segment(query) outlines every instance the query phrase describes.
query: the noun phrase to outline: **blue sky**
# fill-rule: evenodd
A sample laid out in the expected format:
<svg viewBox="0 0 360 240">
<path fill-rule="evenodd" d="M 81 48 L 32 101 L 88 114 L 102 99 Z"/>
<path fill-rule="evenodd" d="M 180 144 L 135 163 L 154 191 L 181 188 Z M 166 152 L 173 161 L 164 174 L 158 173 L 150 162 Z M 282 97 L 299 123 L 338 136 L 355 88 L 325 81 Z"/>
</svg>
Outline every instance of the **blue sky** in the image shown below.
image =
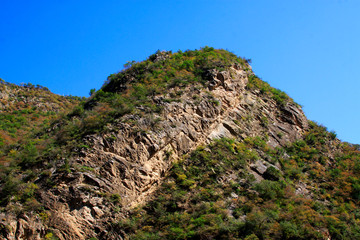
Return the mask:
<svg viewBox="0 0 360 240">
<path fill-rule="evenodd" d="M 120 71 L 124 63 L 131 60 L 142 61 L 157 50 L 176 50 L 197 49 L 206 45 L 229 50 L 240 56 L 251 58 L 254 72 L 264 80 L 286 92 L 297 102 L 302 105 L 307 117 L 336 131 L 340 139 L 354 143 L 360 143 L 359 111 L 360 85 L 359 77 L 360 35 L 360 1 L 356 0 L 250 0 L 144 1 L 81 1 L 56 0 L 48 1 L 32 1 L 0 0 L 0 77 L 10 82 L 39 84 L 47 87 L 56 94 L 87 96 L 91 88 L 99 89 L 109 74 Z"/>
</svg>

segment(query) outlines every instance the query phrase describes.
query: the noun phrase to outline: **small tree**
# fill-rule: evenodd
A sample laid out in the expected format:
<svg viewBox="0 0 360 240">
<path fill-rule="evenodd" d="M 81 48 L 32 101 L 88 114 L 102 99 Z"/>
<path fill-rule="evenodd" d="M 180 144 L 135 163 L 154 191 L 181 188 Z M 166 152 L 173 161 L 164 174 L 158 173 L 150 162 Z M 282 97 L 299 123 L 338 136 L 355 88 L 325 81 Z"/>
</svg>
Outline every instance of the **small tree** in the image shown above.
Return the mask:
<svg viewBox="0 0 360 240">
<path fill-rule="evenodd" d="M 90 89 L 89 95 L 92 96 L 96 91 L 96 89 L 94 88 L 92 89 Z"/>
</svg>

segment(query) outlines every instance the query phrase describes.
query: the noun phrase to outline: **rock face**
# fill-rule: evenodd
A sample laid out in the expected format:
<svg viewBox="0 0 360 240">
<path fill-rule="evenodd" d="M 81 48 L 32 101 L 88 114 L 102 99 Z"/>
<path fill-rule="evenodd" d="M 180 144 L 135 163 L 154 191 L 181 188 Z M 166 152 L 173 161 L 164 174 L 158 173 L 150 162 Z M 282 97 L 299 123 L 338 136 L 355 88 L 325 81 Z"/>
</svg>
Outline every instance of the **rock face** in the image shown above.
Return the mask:
<svg viewBox="0 0 360 240">
<path fill-rule="evenodd" d="M 165 103 L 159 99 L 160 103 L 165 105 L 164 111 L 161 116 L 153 116 L 159 120 L 154 132 L 146 119 L 139 119 L 141 131 L 134 131 L 128 123 L 120 123 L 115 127 L 122 130 L 110 135 L 100 136 L 93 136 L 89 138 L 95 147 L 83 157 L 76 160 L 79 164 L 95 168 L 95 174 L 102 176 L 96 181 L 85 177 L 83 181 L 87 181 L 92 185 L 120 194 L 123 206 L 134 206 L 147 198 L 171 165 L 172 161 L 191 151 L 200 144 L 209 143 L 213 138 L 232 137 L 239 134 L 245 138 L 249 136 L 253 137 L 268 134 L 268 143 L 274 147 L 284 144 L 289 141 L 293 141 L 300 137 L 303 132 L 307 127 L 307 122 L 300 108 L 292 104 L 283 107 L 279 109 L 273 100 L 267 99 L 267 102 L 259 98 L 256 92 L 244 91 L 247 83 L 247 75 L 245 71 L 231 68 L 229 72 L 224 71 L 217 74 L 213 82 L 218 82 L 216 86 L 212 85 L 210 91 L 202 90 L 195 95 L 199 100 L 194 100 L 194 93 L 184 94 L 181 102 Z"/>
<path fill-rule="evenodd" d="M 57 182 L 57 187 L 46 190 L 38 198 L 50 210 L 46 211 L 47 220 L 41 224 L 35 216 L 29 217 L 9 218 L 0 223 L 3 239 L 39 239 L 44 236 L 44 229 L 50 229 L 60 239 L 87 239 L 93 237 L 101 239 L 120 239 L 114 236 L 109 225 L 114 219 L 126 217 L 127 210 L 147 200 L 161 182 L 172 163 L 201 144 L 205 144 L 216 138 L 239 136 L 244 139 L 248 137 L 264 136 L 271 147 L 284 146 L 287 142 L 299 139 L 307 128 L 307 121 L 300 107 L 293 103 L 280 106 L 271 98 L 260 97 L 260 91 L 251 91 L 246 88 L 248 80 L 248 72 L 235 64 L 227 71 L 211 71 L 208 89 L 196 89 L 189 87 L 182 92 L 181 101 L 169 102 L 165 100 L 167 96 L 155 96 L 153 100 L 164 107 L 162 113 L 144 117 L 128 115 L 111 126 L 112 132 L 102 135 L 90 135 L 84 141 L 93 148 L 85 149 L 76 157 L 72 159 L 72 165 L 86 167 L 86 171 L 72 168 L 72 173 L 52 172 L 51 180 Z M 265 172 L 267 167 L 259 163 L 253 169 Z M 132 123 L 136 122 L 136 129 Z M 41 177 L 37 183 L 41 184 Z"/>
</svg>

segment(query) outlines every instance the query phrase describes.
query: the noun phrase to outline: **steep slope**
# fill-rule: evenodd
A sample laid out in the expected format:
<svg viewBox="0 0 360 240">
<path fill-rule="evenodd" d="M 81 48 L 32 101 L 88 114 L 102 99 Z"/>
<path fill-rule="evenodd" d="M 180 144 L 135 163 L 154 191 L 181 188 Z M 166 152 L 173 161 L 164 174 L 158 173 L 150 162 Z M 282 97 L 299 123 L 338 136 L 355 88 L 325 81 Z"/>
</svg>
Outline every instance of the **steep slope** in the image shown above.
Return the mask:
<svg viewBox="0 0 360 240">
<path fill-rule="evenodd" d="M 159 51 L 141 63 L 129 62 L 124 70 L 117 74 L 112 74 L 102 88 L 84 103 L 37 134 L 33 146 L 39 150 L 35 153 L 27 147 L 19 149 L 18 161 L 3 171 L 8 174 L 1 178 L 1 191 L 3 210 L 0 225 L 1 233 L 4 239 L 90 239 L 243 239 L 269 238 L 286 239 L 323 239 L 329 236 L 336 239 L 357 237 L 357 218 L 358 188 L 357 168 L 360 153 L 354 148 L 337 140 L 335 135 L 307 120 L 300 107 L 281 91 L 273 88 L 254 75 L 247 61 L 227 51 L 206 47 L 200 50 L 173 53 Z M 12 190 L 15 181 L 20 181 L 22 187 Z M 342 211 L 346 211 L 348 215 L 343 219 Z"/>
</svg>

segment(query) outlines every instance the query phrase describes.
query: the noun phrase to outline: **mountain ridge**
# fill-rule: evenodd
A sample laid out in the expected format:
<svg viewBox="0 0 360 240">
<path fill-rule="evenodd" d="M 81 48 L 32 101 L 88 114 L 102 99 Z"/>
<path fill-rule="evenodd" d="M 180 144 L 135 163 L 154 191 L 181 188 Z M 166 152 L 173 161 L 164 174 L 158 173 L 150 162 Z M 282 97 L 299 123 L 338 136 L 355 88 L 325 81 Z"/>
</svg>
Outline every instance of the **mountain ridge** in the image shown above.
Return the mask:
<svg viewBox="0 0 360 240">
<path fill-rule="evenodd" d="M 173 53 L 158 51 L 143 62 L 129 62 L 123 71 L 111 75 L 100 90 L 65 114 L 55 120 L 15 153 L 9 149 L 2 154 L 13 164 L 2 169 L 1 182 L 2 209 L 0 227 L 4 239 L 179 239 L 301 239 L 350 238 L 358 235 L 355 203 L 359 201 L 359 181 L 356 174 L 359 154 L 353 147 L 336 139 L 336 134 L 306 119 L 301 107 L 280 90 L 273 88 L 254 74 L 248 61 L 227 51 L 205 47 L 199 50 Z M 344 220 L 338 216 L 344 207 L 348 209 L 348 227 L 337 230 Z M 330 208 L 325 198 L 331 193 L 338 203 Z M 294 214 L 293 208 L 301 214 L 308 214 L 310 218 L 288 217 Z M 323 186 L 322 179 L 326 179 L 330 186 Z M 347 186 L 344 191 L 340 191 L 343 183 Z M 266 205 L 273 212 L 266 213 Z M 308 207 L 301 208 L 302 203 Z"/>
</svg>

